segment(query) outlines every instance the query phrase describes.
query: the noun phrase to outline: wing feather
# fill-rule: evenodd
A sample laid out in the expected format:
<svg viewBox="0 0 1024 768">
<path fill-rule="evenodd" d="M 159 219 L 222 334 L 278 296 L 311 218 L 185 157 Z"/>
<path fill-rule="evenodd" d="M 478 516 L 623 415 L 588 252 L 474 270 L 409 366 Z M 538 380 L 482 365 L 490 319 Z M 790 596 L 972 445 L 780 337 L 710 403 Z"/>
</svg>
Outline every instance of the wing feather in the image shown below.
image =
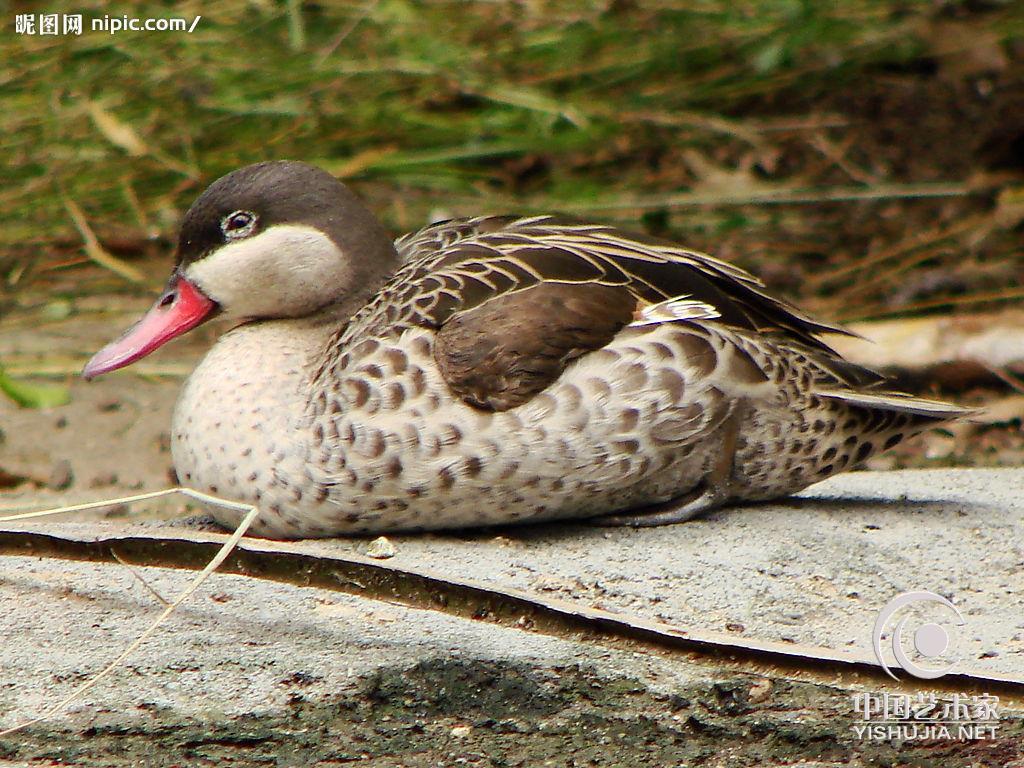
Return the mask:
<svg viewBox="0 0 1024 768">
<path fill-rule="evenodd" d="M 795 347 L 847 380 L 861 375 L 818 338 L 818 333 L 846 331 L 810 318 L 786 302 L 768 295 L 758 278 L 725 261 L 654 238 L 626 233 L 612 227 L 544 216 L 461 219 L 435 224 L 395 241 L 404 264 L 379 294 L 350 321 L 340 341 L 363 335 L 397 333 L 412 326 L 435 328 L 435 358 L 451 389 L 473 406 L 501 411 L 525 402 L 551 384 L 574 358 L 605 346 L 626 324 L 682 321 L 716 323 L 776 338 L 781 345 Z"/>
</svg>

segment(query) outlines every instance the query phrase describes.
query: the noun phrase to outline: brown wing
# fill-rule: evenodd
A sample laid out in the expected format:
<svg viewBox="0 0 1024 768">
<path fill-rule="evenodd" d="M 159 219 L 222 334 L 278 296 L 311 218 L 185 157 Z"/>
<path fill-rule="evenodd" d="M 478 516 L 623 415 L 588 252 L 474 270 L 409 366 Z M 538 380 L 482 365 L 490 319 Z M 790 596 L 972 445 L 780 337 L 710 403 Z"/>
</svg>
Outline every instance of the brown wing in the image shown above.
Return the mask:
<svg viewBox="0 0 1024 768">
<path fill-rule="evenodd" d="M 593 284 L 572 285 L 557 283 L 542 283 L 526 289 L 510 293 L 453 316 L 440 329 L 435 338 L 434 355 L 440 371 L 453 392 L 472 405 L 492 410 L 503 411 L 525 403 L 555 380 L 570 361 L 585 353 L 605 346 L 633 317 L 636 301 L 624 288 Z"/>
<path fill-rule="evenodd" d="M 642 308 L 672 299 L 684 299 L 709 308 L 717 316 L 714 322 L 758 332 L 775 334 L 826 358 L 839 358 L 815 335 L 843 330 L 811 319 L 794 307 L 765 293 L 759 280 L 733 265 L 673 244 L 603 226 L 543 216 L 530 218 L 490 217 L 438 223 L 396 242 L 405 264 L 379 295 L 351 321 L 345 334 L 397 332 L 412 325 L 437 329 L 436 361 L 453 391 L 477 407 L 503 410 L 525 402 L 556 379 L 571 359 L 604 346 Z"/>
<path fill-rule="evenodd" d="M 684 296 L 714 307 L 724 323 L 764 333 L 776 332 L 810 347 L 835 353 L 816 336 L 822 333 L 850 333 L 841 328 L 811 319 L 794 306 L 767 294 L 758 278 L 728 262 L 664 241 L 602 225 L 590 224 L 549 216 L 527 218 L 489 217 L 441 222 L 399 239 L 395 244 L 405 263 L 386 291 L 385 303 L 410 308 L 410 312 L 390 313 L 388 320 L 438 327 L 454 313 L 467 310 L 496 297 L 546 281 L 575 284 L 592 283 L 624 287 L 646 305 Z"/>
</svg>

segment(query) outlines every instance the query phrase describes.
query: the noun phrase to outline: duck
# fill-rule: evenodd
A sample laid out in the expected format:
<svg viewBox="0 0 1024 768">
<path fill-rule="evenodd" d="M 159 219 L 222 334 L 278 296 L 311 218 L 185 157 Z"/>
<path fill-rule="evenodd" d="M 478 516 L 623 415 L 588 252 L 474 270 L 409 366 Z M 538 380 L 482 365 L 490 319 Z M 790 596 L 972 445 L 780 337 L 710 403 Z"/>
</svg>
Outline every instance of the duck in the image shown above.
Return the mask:
<svg viewBox="0 0 1024 768">
<path fill-rule="evenodd" d="M 762 281 L 731 263 L 657 238 L 558 215 L 488 215 L 437 222 L 395 240 L 352 191 L 328 172 L 302 161 L 276 160 L 242 167 L 216 180 L 192 203 L 181 223 L 174 266 L 165 288 L 141 320 L 93 356 L 82 372 L 87 380 L 129 365 L 213 317 L 227 318 L 227 328 L 185 382 L 171 418 L 171 453 L 176 474 L 186 488 L 259 507 L 251 535 L 289 539 L 586 519 L 605 525 L 650 526 L 684 522 L 720 507 L 782 498 L 867 460 L 920 431 L 963 417 L 967 409 L 886 389 L 882 375 L 842 358 L 820 337 L 848 330 L 816 320 L 766 290 Z M 209 508 L 219 525 L 238 525 L 238 509 Z"/>
</svg>

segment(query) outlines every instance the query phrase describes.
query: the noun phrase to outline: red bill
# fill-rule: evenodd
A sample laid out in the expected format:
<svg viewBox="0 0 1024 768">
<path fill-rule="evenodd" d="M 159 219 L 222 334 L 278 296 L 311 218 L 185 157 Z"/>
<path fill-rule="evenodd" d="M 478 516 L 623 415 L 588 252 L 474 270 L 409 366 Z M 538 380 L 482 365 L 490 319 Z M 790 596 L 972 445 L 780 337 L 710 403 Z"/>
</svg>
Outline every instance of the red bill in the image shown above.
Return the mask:
<svg viewBox="0 0 1024 768">
<path fill-rule="evenodd" d="M 83 369 L 83 377 L 87 380 L 129 365 L 153 352 L 167 342 L 199 325 L 213 314 L 217 307 L 216 303 L 207 297 L 192 283 L 176 273 L 171 279 L 167 288 L 145 315 L 118 339 L 112 342 L 96 353 Z"/>
</svg>

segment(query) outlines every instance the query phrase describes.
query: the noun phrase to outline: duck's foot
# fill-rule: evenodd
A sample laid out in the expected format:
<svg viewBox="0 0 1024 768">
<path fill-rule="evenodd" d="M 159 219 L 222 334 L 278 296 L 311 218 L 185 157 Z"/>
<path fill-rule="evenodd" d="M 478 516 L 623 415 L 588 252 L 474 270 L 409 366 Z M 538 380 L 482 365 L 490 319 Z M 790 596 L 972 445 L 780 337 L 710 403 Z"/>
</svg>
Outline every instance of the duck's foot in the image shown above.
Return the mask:
<svg viewBox="0 0 1024 768">
<path fill-rule="evenodd" d="M 168 521 L 158 520 L 153 522 L 160 526 L 173 527 L 180 527 L 198 531 L 220 533 L 225 532 L 225 526 L 221 525 L 212 514 L 201 512 L 178 518 L 174 518 Z"/>
<path fill-rule="evenodd" d="M 717 508 L 727 501 L 726 495 L 716 488 L 707 489 L 703 484 L 692 492 L 684 496 L 622 513 L 593 518 L 589 521 L 598 526 L 615 526 L 650 527 L 686 521 Z"/>
<path fill-rule="evenodd" d="M 722 505 L 729 500 L 730 479 L 733 471 L 742 403 L 738 404 L 724 420 L 720 428 L 721 444 L 716 461 L 702 481 L 688 493 L 667 501 L 625 512 L 591 519 L 594 524 L 604 526 L 650 527 L 687 521 Z"/>
</svg>

